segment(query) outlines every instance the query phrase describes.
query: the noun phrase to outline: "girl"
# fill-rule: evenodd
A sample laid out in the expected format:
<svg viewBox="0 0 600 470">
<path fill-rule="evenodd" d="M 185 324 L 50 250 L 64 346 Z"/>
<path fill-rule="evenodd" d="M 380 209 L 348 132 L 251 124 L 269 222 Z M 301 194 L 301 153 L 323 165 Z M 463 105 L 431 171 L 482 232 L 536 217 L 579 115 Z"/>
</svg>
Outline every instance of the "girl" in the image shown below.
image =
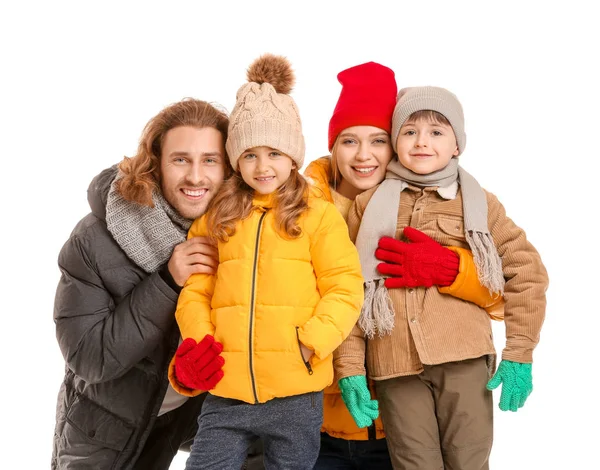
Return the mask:
<svg viewBox="0 0 600 470">
<path fill-rule="evenodd" d="M 358 317 L 363 300 L 363 287 L 357 252 L 349 238 L 345 221 L 334 206 L 311 193 L 307 184 L 298 171 L 304 160 L 304 141 L 297 107 L 289 94 L 295 79 L 289 63 L 283 57 L 266 55 L 254 62 L 248 71 L 249 83 L 239 88 L 236 104 L 231 114 L 226 149 L 235 173 L 222 187 L 205 216 L 195 221 L 190 230 L 189 237 L 209 234 L 218 240 L 219 266 L 215 276 L 200 274 L 190 277 L 180 295 L 176 316 L 184 341 L 171 367 L 171 383 L 181 394 L 196 395 L 205 383 L 197 382 L 186 358 L 186 345 L 208 336 L 207 349 L 222 348 L 222 372 L 216 373 L 199 419 L 199 428 L 186 467 L 207 469 L 240 468 L 249 445 L 260 436 L 264 440 L 265 468 L 312 469 L 319 451 L 319 433 L 322 422 L 322 390 L 333 381 L 332 352 L 350 332 Z M 211 334 L 217 342 L 209 344 Z"/>
</svg>

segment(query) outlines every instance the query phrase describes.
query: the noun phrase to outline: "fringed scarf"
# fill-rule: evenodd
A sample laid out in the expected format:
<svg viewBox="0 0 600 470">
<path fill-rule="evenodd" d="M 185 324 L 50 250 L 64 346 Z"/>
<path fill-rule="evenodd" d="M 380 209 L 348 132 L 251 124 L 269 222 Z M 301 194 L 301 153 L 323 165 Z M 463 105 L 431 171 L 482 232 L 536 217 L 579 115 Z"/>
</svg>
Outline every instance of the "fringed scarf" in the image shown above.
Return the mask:
<svg viewBox="0 0 600 470">
<path fill-rule="evenodd" d="M 377 271 L 377 265 L 381 262 L 374 257 L 379 239 L 384 236 L 395 237 L 401 192 L 410 184 L 421 187 L 434 186 L 444 188 L 458 181 L 462 189 L 464 226 L 466 239 L 472 251 L 480 282 L 493 293 L 504 293 L 504 279 L 501 261 L 487 225 L 488 212 L 486 195 L 476 179 L 458 165 L 458 160 L 454 157 L 445 168 L 431 174 L 421 175 L 414 173 L 403 166 L 395 159 L 390 162 L 387 168 L 386 178 L 374 193 L 365 210 L 356 240 L 356 245 L 359 252 L 363 276 L 365 280 L 365 300 L 359 321 L 359 325 L 367 337 L 372 339 L 377 334 L 381 336 L 390 334 L 394 325 L 394 315 L 392 303 L 384 283 L 385 277 Z"/>
</svg>

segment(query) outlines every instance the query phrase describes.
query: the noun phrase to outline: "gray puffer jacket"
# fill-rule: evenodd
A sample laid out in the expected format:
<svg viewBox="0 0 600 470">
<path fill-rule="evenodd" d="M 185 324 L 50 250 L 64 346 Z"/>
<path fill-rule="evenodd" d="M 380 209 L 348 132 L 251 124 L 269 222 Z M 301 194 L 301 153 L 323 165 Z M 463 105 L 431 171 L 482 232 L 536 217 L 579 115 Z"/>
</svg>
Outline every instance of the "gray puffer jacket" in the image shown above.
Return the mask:
<svg viewBox="0 0 600 470">
<path fill-rule="evenodd" d="M 167 366 L 177 347 L 179 334 L 174 315 L 178 294 L 156 273 L 149 274 L 132 262 L 113 239 L 105 224 L 105 210 L 108 190 L 117 172 L 115 167 L 104 171 L 93 180 L 88 190 L 88 198 L 92 211 L 78 223 L 59 255 L 59 264 L 62 274 L 56 293 L 54 315 L 58 343 L 66 362 L 65 375 L 58 397 L 52 463 L 52 469 L 128 469 L 133 466 L 153 426 L 167 389 Z"/>
</svg>

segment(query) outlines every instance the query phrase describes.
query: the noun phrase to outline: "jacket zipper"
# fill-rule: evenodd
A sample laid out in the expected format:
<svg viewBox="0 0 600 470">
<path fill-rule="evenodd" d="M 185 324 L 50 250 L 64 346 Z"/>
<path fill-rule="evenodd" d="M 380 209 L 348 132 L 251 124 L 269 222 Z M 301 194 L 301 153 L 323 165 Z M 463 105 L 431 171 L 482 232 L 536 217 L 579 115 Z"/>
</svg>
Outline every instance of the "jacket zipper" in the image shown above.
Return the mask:
<svg viewBox="0 0 600 470">
<path fill-rule="evenodd" d="M 249 359 L 251 382 L 255 401 L 255 405 L 259 403 L 257 394 L 255 378 L 253 370 L 253 340 L 252 342 L 253 334 L 253 318 L 255 307 L 255 297 L 256 281 L 258 257 L 258 252 L 260 241 L 261 230 L 264 217 L 265 217 L 267 213 L 266 211 L 262 213 L 258 223 L 254 254 L 251 301 L 250 306 L 250 314 L 249 321 L 250 319 L 249 332 Z"/>
<path fill-rule="evenodd" d="M 313 375 L 313 371 L 309 361 L 304 360 L 304 358 L 302 354 L 301 343 L 299 337 L 299 328 L 300 327 L 296 326 L 296 333 L 300 356 L 309 374 L 309 375 Z"/>
</svg>

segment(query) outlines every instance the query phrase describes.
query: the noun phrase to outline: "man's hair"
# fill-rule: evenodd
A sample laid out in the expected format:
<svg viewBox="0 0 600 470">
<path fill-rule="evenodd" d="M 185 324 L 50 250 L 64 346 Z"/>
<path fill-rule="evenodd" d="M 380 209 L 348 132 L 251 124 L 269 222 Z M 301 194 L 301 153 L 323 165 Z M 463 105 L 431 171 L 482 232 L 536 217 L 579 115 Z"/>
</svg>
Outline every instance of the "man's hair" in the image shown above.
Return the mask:
<svg viewBox="0 0 600 470">
<path fill-rule="evenodd" d="M 221 187 L 218 192 L 211 201 L 206 215 L 208 231 L 213 237 L 224 242 L 235 234 L 237 222 L 249 216 L 252 209 L 252 202 L 255 191 L 243 179 L 239 171 L 236 171 Z M 297 169 L 293 168 L 289 177 L 285 183 L 274 192 L 274 214 L 276 224 L 282 234 L 295 239 L 302 234 L 297 222 L 302 213 L 308 210 L 308 197 L 309 187 L 307 182 Z"/>
<path fill-rule="evenodd" d="M 163 142 L 168 131 L 176 127 L 187 126 L 200 129 L 210 127 L 215 129 L 221 133 L 224 144 L 226 140 L 229 121 L 227 114 L 210 103 L 190 98 L 186 98 L 165 108 L 145 125 L 136 154 L 133 158 L 125 157 L 118 167 L 124 176 L 116 182 L 118 191 L 126 200 L 148 206 L 153 208 L 152 193 L 155 188 L 160 190 L 160 159 Z M 224 155 L 225 174 L 226 178 L 232 171 L 227 155 Z"/>
</svg>

